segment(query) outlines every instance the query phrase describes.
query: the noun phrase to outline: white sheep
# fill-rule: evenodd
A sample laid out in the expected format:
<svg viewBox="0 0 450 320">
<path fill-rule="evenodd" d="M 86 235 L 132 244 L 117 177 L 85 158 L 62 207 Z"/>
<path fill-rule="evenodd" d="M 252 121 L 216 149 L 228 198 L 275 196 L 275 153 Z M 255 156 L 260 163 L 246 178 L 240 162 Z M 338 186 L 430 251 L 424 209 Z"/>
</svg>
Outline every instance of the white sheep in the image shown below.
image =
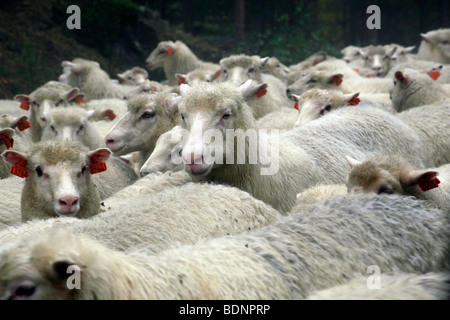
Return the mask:
<svg viewBox="0 0 450 320">
<path fill-rule="evenodd" d="M 171 86 L 177 86 L 177 80 L 174 74 L 186 74 L 196 69 L 209 69 L 215 71 L 221 68 L 216 64 L 200 60 L 189 48 L 188 46 L 178 39 L 177 41 L 162 41 L 158 43 L 157 47 L 153 50 L 145 61 L 146 65 L 149 70 L 154 70 L 158 68 L 163 67 L 166 78 Z"/>
<path fill-rule="evenodd" d="M 71 100 L 75 99 L 79 93 L 79 89 L 70 87 L 66 84 L 54 81 L 50 81 L 38 88 L 28 95 L 19 94 L 15 96 L 15 100 L 20 102 L 20 108 L 26 110 L 30 110 L 29 120 L 31 125 L 30 130 L 30 135 L 34 143 L 40 140 L 42 133 L 42 129 L 47 125 L 47 119 L 46 117 L 49 111 L 54 107 L 67 106 Z"/>
<path fill-rule="evenodd" d="M 0 230 L 1 230 L 7 227 L 21 224 L 21 195 L 24 184 L 24 179 L 22 179 L 13 175 L 11 175 L 4 179 L 0 179 Z M 4 163 L 4 161 L 0 161 L 0 163 Z"/>
<path fill-rule="evenodd" d="M 448 300 L 450 287 L 449 283 L 450 279 L 448 272 L 442 272 L 438 273 L 433 272 L 425 274 L 405 273 L 388 273 L 390 274 L 381 273 L 379 280 L 379 288 L 376 284 L 372 285 L 375 280 L 370 279 L 370 274 L 352 279 L 347 283 L 315 292 L 306 299 L 311 300 Z"/>
<path fill-rule="evenodd" d="M 179 98 L 177 94 L 168 92 L 160 92 L 150 95 L 138 95 L 127 101 L 128 111 L 114 126 L 105 137 L 106 146 L 118 156 L 124 155 L 132 152 L 139 151 L 139 168 L 143 165 L 153 151 L 158 137 L 163 133 L 169 130 L 180 122 L 177 106 Z"/>
<path fill-rule="evenodd" d="M 148 73 L 145 69 L 138 67 L 132 67 L 134 68 L 125 71 L 121 73 L 117 74 L 120 83 L 133 86 L 136 86 L 142 83 L 146 80 L 148 79 Z"/>
<path fill-rule="evenodd" d="M 340 183 L 338 184 L 332 184 L 328 185 L 324 184 L 319 184 L 311 187 L 297 194 L 296 200 L 296 204 L 292 207 L 291 212 L 296 212 L 300 210 L 303 206 L 309 205 L 322 200 L 333 198 L 337 196 L 347 195 L 347 185 L 344 183 Z"/>
<path fill-rule="evenodd" d="M 422 40 L 420 45 L 418 51 L 417 55 L 419 59 L 435 61 L 441 63 L 450 64 L 450 27 L 445 29 L 439 29 L 430 31 L 424 34 L 420 34 Z"/>
<path fill-rule="evenodd" d="M 100 66 L 98 62 L 88 60 L 79 58 L 77 58 L 72 61 L 62 61 L 62 67 L 70 70 L 66 77 L 65 82 L 70 86 L 79 88 L 85 95 L 86 101 L 97 99 L 110 98 L 115 98 L 122 99 L 126 93 L 135 86 L 117 84 L 111 81 L 109 76 Z"/>
<path fill-rule="evenodd" d="M 339 197 L 331 201 L 320 203 L 278 220 L 263 228 L 166 250 L 155 255 L 142 250 L 117 251 L 85 236 L 62 230 L 58 232 L 48 231 L 36 236 L 24 238 L 14 246 L 3 250 L 0 255 L 0 299 L 106 299 L 110 300 L 145 299 L 190 300 L 194 299 L 221 300 L 304 299 L 316 291 L 346 283 L 351 279 L 365 275 L 369 266 L 376 266 L 387 273 L 414 273 L 445 272 L 449 268 L 448 251 L 449 224 L 445 212 L 409 198 L 368 195 Z M 182 223 L 175 228 L 183 228 Z M 144 249 L 148 244 L 143 242 Z"/>
<path fill-rule="evenodd" d="M 294 205 L 296 194 L 309 187 L 319 183 L 341 183 L 345 181 L 348 166 L 345 162 L 345 152 L 367 155 L 375 152 L 401 154 L 422 167 L 433 164 L 418 135 L 410 128 L 396 117 L 381 110 L 369 106 L 358 108 L 349 107 L 340 109 L 327 116 L 280 135 L 275 131 L 258 130 L 249 106 L 244 102 L 242 93 L 251 85 L 247 82 L 237 89 L 228 83 L 205 83 L 192 87 L 181 85 L 182 98 L 178 106 L 179 111 L 183 120 L 182 125 L 189 133 L 184 140 L 182 150 L 182 159 L 186 170 L 196 181 L 205 180 L 229 184 L 247 191 L 285 213 Z M 338 160 L 341 153 L 344 160 Z"/>
<path fill-rule="evenodd" d="M 105 148 L 91 151 L 78 142 L 66 141 L 43 141 L 36 144 L 27 155 L 14 151 L 6 151 L 2 153 L 3 159 L 12 166 L 11 173 L 22 178 L 26 178 L 21 198 L 21 211 L 22 221 L 27 221 L 35 218 L 46 219 L 57 216 L 88 218 L 98 213 L 100 209 L 100 199 L 98 189 L 90 174 L 98 173 L 107 169 L 105 162 L 109 159 L 110 151 Z"/>
<path fill-rule="evenodd" d="M 396 116 L 415 130 L 422 140 L 427 150 L 433 161 L 435 166 L 439 166 L 445 164 L 450 163 L 450 104 L 440 105 L 436 105 L 432 104 L 413 108 L 396 114 Z"/>
<path fill-rule="evenodd" d="M 396 72 L 394 78 L 394 85 L 390 94 L 393 106 L 396 111 L 399 112 L 419 106 L 432 104 L 436 105 L 450 102 L 449 94 L 450 92 L 450 88 L 447 88 L 433 80 L 430 76 L 412 69 L 407 69 L 405 70 Z"/>
<path fill-rule="evenodd" d="M 262 68 L 262 72 L 265 73 L 270 74 L 278 78 L 287 84 L 288 80 L 287 78 L 288 76 L 292 71 L 291 69 L 282 63 L 281 63 L 279 59 L 275 57 L 270 57 L 267 61 L 263 66 Z"/>
<path fill-rule="evenodd" d="M 368 105 L 379 108 L 390 113 L 395 113 L 395 110 L 392 108 L 388 94 L 366 94 L 360 95 L 359 92 L 345 94 L 340 91 L 335 90 L 311 89 L 299 96 L 292 94 L 292 98 L 297 102 L 297 108 L 299 111 L 295 126 L 300 126 L 310 121 L 314 120 L 331 112 L 339 108 L 350 106 L 357 106 Z"/>
<path fill-rule="evenodd" d="M 153 254 L 181 244 L 193 244 L 202 240 L 239 233 L 261 227 L 275 221 L 281 217 L 280 213 L 263 202 L 254 198 L 246 192 L 229 186 L 191 183 L 188 175 L 184 172 L 168 173 L 162 174 L 150 174 L 140 179 L 136 183 L 121 190 L 113 196 L 103 201 L 102 212 L 90 219 L 58 218 L 32 221 L 0 231 L 0 242 L 2 247 L 13 246 L 16 239 L 49 230 L 65 229 L 86 235 L 101 242 L 107 246 L 119 250 L 124 250 L 145 244 L 146 251 Z"/>
<path fill-rule="evenodd" d="M 186 74 L 179 74 L 181 73 L 174 74 L 178 81 L 177 84 L 180 85 L 184 83 L 184 84 L 195 85 L 196 83 L 203 82 L 212 82 L 217 79 L 220 75 L 221 74 L 221 70 L 219 66 L 217 66 L 217 70 L 205 69 L 196 69 Z"/>
<path fill-rule="evenodd" d="M 380 46 L 370 46 L 369 48 L 360 51 L 360 55 L 364 60 L 364 66 L 369 69 L 373 70 L 375 72 L 375 76 L 380 77 L 384 77 L 388 72 L 390 68 L 391 59 L 397 49 L 396 45 L 386 51 L 384 46 L 378 45 Z"/>
<path fill-rule="evenodd" d="M 297 64 L 291 65 L 289 67 L 292 71 L 286 77 L 288 86 L 293 83 L 300 78 L 304 74 L 316 66 L 326 61 L 331 60 L 338 60 L 334 57 L 330 56 L 325 52 L 322 51 L 315 53 Z"/>
<path fill-rule="evenodd" d="M 184 170 L 184 163 L 174 161 L 175 158 L 181 154 L 183 133 L 181 126 L 175 126 L 170 130 L 160 135 L 151 154 L 140 169 L 140 175 L 143 176 L 150 173 L 159 172 L 175 171 Z"/>
<path fill-rule="evenodd" d="M 0 113 L 3 114 L 7 114 L 11 116 L 18 116 L 16 117 L 24 116 L 29 116 L 29 111 L 24 109 L 20 108 L 20 103 L 16 100 L 7 100 L 9 99 L 1 100 L 0 98 Z"/>
<path fill-rule="evenodd" d="M 419 199 L 428 200 L 432 202 L 446 212 L 450 212 L 450 163 L 436 168 L 426 169 L 416 169 L 400 157 L 392 156 L 378 155 L 369 158 L 363 161 L 359 161 L 349 157 L 347 158 L 352 168 L 347 179 L 347 188 L 349 193 L 366 192 L 407 195 L 414 196 Z"/>
</svg>

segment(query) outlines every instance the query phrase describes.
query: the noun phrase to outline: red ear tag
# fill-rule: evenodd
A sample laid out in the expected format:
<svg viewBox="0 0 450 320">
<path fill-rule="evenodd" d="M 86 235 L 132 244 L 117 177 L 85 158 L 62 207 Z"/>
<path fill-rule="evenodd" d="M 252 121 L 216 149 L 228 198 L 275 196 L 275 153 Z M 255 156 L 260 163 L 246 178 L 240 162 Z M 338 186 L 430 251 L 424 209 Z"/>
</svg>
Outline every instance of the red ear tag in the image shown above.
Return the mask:
<svg viewBox="0 0 450 320">
<path fill-rule="evenodd" d="M 266 94 L 267 92 L 267 86 L 266 84 L 262 86 L 256 91 L 256 94 L 255 92 L 256 97 L 260 98 Z"/>
<path fill-rule="evenodd" d="M 440 181 L 437 177 L 431 178 L 433 176 L 423 175 L 419 180 L 419 186 L 421 190 L 425 192 L 426 191 L 436 188 L 439 186 Z"/>
<path fill-rule="evenodd" d="M 76 97 L 75 102 L 77 104 L 83 104 L 86 102 L 80 97 Z"/>
<path fill-rule="evenodd" d="M 106 164 L 98 159 L 98 157 L 94 156 L 92 156 L 90 166 L 90 173 L 93 174 L 99 173 L 107 170 Z"/>
<path fill-rule="evenodd" d="M 360 103 L 360 99 L 357 97 L 356 97 L 352 98 L 352 99 L 348 101 L 348 105 L 353 106 L 355 106 L 359 104 Z"/>
<path fill-rule="evenodd" d="M 11 168 L 11 174 L 15 175 L 22 178 L 27 178 L 28 176 L 27 166 L 27 162 L 24 160 L 20 160 L 18 163 Z"/>
<path fill-rule="evenodd" d="M 122 83 L 124 83 L 124 80 L 121 78 L 119 78 L 119 82 Z"/>
<path fill-rule="evenodd" d="M 185 84 L 187 83 L 183 80 L 185 79 L 179 78 L 177 85 L 178 83 L 178 85 Z M 153 91 L 155 91 L 154 89 Z"/>
<path fill-rule="evenodd" d="M 372 78 L 372 76 L 368 74 L 367 76 L 366 74 L 366 78 Z"/>
<path fill-rule="evenodd" d="M 9 149 L 13 147 L 14 143 L 14 139 L 12 137 L 10 138 L 4 134 L 1 134 L 0 137 L 0 141 L 3 141 L 4 145 L 5 145 L 6 149 Z"/>
<path fill-rule="evenodd" d="M 337 76 L 334 76 L 333 79 L 336 85 L 336 86 L 340 86 L 342 82 L 343 81 L 341 77 Z"/>
<path fill-rule="evenodd" d="M 116 118 L 116 114 L 112 111 L 113 110 L 107 109 L 104 114 L 105 114 L 106 117 L 111 121 L 115 119 Z"/>
<path fill-rule="evenodd" d="M 299 103 L 297 102 L 295 102 L 294 107 L 298 112 L 299 110 Z"/>
<path fill-rule="evenodd" d="M 353 68 L 353 70 L 357 73 L 359 73 L 359 69 L 357 68 Z"/>
<path fill-rule="evenodd" d="M 173 53 L 171 47 L 169 47 L 166 52 L 167 55 L 172 55 Z"/>
<path fill-rule="evenodd" d="M 313 65 L 316 65 L 320 62 L 318 60 L 314 60 L 313 63 Z"/>
<path fill-rule="evenodd" d="M 23 101 L 20 105 L 20 108 L 25 110 L 29 110 L 30 108 L 30 104 L 29 100 L 27 100 Z"/>
<path fill-rule="evenodd" d="M 19 120 L 18 125 L 17 123 L 17 127 L 19 131 L 23 131 L 29 128 L 30 128 L 30 122 L 26 120 Z"/>
<path fill-rule="evenodd" d="M 430 77 L 434 80 L 436 80 L 441 76 L 441 72 L 438 70 L 433 70 L 429 72 Z"/>
</svg>

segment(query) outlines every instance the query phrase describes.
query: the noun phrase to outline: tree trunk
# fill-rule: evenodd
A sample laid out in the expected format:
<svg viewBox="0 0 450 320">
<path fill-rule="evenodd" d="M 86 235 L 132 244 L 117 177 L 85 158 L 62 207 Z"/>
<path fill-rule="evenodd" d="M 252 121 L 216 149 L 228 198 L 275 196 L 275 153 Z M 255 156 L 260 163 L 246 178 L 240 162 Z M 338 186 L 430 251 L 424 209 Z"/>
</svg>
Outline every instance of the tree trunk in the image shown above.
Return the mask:
<svg viewBox="0 0 450 320">
<path fill-rule="evenodd" d="M 238 41 L 245 41 L 245 0 L 235 0 L 235 19 L 236 39 Z"/>
</svg>

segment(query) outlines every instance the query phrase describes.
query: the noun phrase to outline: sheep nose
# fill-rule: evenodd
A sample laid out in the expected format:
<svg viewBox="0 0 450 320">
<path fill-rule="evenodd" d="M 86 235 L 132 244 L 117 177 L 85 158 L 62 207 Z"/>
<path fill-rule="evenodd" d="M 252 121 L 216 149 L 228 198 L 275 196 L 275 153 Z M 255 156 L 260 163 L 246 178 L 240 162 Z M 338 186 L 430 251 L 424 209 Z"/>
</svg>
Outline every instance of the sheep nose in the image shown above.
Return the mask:
<svg viewBox="0 0 450 320">
<path fill-rule="evenodd" d="M 69 209 L 76 205 L 78 202 L 78 197 L 63 197 L 65 198 L 60 198 L 58 201 L 61 206 Z"/>
<path fill-rule="evenodd" d="M 188 165 L 200 164 L 203 163 L 203 154 L 197 155 L 195 153 L 191 153 L 191 155 L 183 158 L 184 163 Z"/>
<path fill-rule="evenodd" d="M 373 66 L 375 67 L 371 68 L 375 71 L 377 71 L 381 70 L 381 67 L 377 66 Z"/>
</svg>

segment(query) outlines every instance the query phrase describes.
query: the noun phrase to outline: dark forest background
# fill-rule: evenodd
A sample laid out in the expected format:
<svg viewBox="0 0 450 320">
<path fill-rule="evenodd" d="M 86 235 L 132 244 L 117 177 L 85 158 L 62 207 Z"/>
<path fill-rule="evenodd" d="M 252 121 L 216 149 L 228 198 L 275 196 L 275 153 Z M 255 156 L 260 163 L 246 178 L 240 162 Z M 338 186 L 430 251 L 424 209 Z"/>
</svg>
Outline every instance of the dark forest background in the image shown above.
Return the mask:
<svg viewBox="0 0 450 320">
<path fill-rule="evenodd" d="M 145 67 L 144 61 L 160 40 L 182 40 L 203 60 L 217 62 L 227 55 L 241 53 L 264 56 L 276 56 L 286 65 L 297 63 L 315 52 L 322 50 L 340 58 L 340 50 L 347 45 L 358 45 L 398 43 L 405 46 L 420 45 L 420 33 L 440 28 L 450 28 L 450 0 L 391 0 L 379 1 L 357 0 L 213 0 L 72 0 L 68 1 L 52 0 L 0 1 L 0 99 L 12 99 L 15 94 L 30 92 L 47 81 L 56 79 L 62 71 L 61 62 L 78 57 L 95 60 L 115 79 L 115 74 L 135 66 Z M 70 30 L 66 28 L 67 7 L 74 4 L 81 8 L 81 30 Z M 370 15 L 366 13 L 367 6 L 377 4 L 381 10 L 381 30 L 368 30 L 365 22 Z M 164 79 L 162 70 L 150 71 L 150 79 L 158 81 Z"/>
</svg>

